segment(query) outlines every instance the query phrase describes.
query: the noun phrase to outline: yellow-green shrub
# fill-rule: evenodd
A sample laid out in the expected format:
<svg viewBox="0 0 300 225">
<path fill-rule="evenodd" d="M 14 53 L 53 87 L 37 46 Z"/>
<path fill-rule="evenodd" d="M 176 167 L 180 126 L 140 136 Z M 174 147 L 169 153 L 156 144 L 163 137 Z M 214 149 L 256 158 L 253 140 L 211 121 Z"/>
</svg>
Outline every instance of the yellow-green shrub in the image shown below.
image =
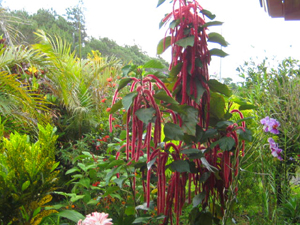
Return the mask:
<svg viewBox="0 0 300 225">
<path fill-rule="evenodd" d="M 1 137 L 0 160 L 0 224 L 1 220 L 5 224 L 32 224 L 40 214 L 46 214 L 41 208 L 41 201 L 48 193 L 54 189 L 58 174 L 59 172 L 54 169 L 59 165 L 55 161 L 55 144 L 58 136 L 55 133 L 56 129 L 48 124 L 45 128 L 38 124 L 39 132 L 36 143 L 31 143 L 29 136 L 20 134 L 16 132 L 12 134 L 7 138 Z"/>
</svg>

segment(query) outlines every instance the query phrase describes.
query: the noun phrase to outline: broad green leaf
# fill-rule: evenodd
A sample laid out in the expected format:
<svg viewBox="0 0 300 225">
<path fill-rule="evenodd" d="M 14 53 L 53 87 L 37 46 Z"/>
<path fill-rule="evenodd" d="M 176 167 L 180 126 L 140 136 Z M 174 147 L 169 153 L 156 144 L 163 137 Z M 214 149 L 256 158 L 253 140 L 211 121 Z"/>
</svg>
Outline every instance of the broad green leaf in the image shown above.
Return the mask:
<svg viewBox="0 0 300 225">
<path fill-rule="evenodd" d="M 95 205 L 100 201 L 92 199 L 86 203 L 88 204 L 86 205 L 91 205 L 94 206 Z"/>
<path fill-rule="evenodd" d="M 166 1 L 167 0 L 159 0 L 157 6 L 155 7 L 158 7 Z"/>
<path fill-rule="evenodd" d="M 240 138 L 247 141 L 252 142 L 253 138 L 253 136 L 251 130 L 250 130 L 246 128 L 245 127 L 245 131 L 241 130 L 243 129 L 238 129 L 237 132 L 239 134 Z"/>
<path fill-rule="evenodd" d="M 87 170 L 87 169 L 85 165 L 86 164 L 80 163 L 78 163 L 78 165 L 85 173 Z"/>
<path fill-rule="evenodd" d="M 160 69 L 164 69 L 165 67 L 161 62 L 161 61 L 154 59 L 151 60 L 147 62 L 143 65 L 143 68 L 149 68 Z"/>
<path fill-rule="evenodd" d="M 140 223 L 144 224 L 148 223 L 151 218 L 152 217 L 138 217 L 131 223 L 135 224 Z"/>
<path fill-rule="evenodd" d="M 179 104 L 176 100 L 165 93 L 165 92 L 162 91 L 157 93 L 154 95 L 154 99 L 155 97 L 156 99 L 161 100 L 167 103 L 178 105 Z"/>
<path fill-rule="evenodd" d="M 209 212 L 202 211 L 202 213 L 201 211 L 197 217 L 196 222 L 195 220 L 194 224 L 198 224 L 213 225 L 213 215 Z"/>
<path fill-rule="evenodd" d="M 84 179 L 80 179 L 78 183 L 87 188 L 91 187 L 90 186 L 90 182 L 91 182 L 89 178 L 82 178 Z"/>
<path fill-rule="evenodd" d="M 166 125 L 165 123 L 164 130 L 165 137 L 164 142 L 165 142 L 169 140 L 183 140 L 184 133 L 181 128 L 178 124 L 168 123 Z"/>
<path fill-rule="evenodd" d="M 150 107 L 151 108 L 144 108 L 138 109 L 135 113 L 135 114 L 138 118 L 140 120 L 144 123 L 147 124 L 152 120 L 155 115 L 156 111 L 154 108 Z"/>
<path fill-rule="evenodd" d="M 213 20 L 216 16 L 216 15 L 211 13 L 210 11 L 204 9 L 200 11 L 202 12 L 200 13 L 202 13 L 210 19 Z"/>
<path fill-rule="evenodd" d="M 175 43 L 175 44 L 180 46 L 184 48 L 187 48 L 185 47 L 189 46 L 193 47 L 194 43 L 194 38 L 196 37 L 192 36 L 190 36 L 179 40 L 176 42 Z"/>
<path fill-rule="evenodd" d="M 196 86 L 196 90 L 197 92 L 196 99 L 194 95 L 195 94 L 190 94 L 190 91 L 188 90 L 187 94 L 194 100 L 198 103 L 199 103 L 203 95 L 206 90 L 202 85 L 200 81 L 197 78 L 192 81 Z M 191 86 L 189 76 L 188 79 L 188 87 L 190 88 Z"/>
<path fill-rule="evenodd" d="M 224 22 L 216 21 L 209 21 L 211 22 L 207 22 L 202 26 L 205 27 L 214 26 L 218 25 L 222 25 L 223 23 Z"/>
<path fill-rule="evenodd" d="M 117 186 L 111 186 L 107 188 L 106 187 L 105 193 L 104 191 L 103 197 L 110 195 L 115 192 L 121 189 Z"/>
<path fill-rule="evenodd" d="M 107 184 L 108 184 L 113 175 L 115 175 L 117 172 L 117 168 L 112 168 L 107 174 L 105 178 L 106 185 Z"/>
<path fill-rule="evenodd" d="M 30 185 L 30 181 L 25 181 L 22 185 L 22 192 L 26 190 Z"/>
<path fill-rule="evenodd" d="M 204 172 L 206 173 L 202 174 L 199 180 L 200 183 L 206 182 L 206 180 L 210 177 L 211 173 L 212 172 Z"/>
<path fill-rule="evenodd" d="M 181 19 L 178 19 L 173 21 L 172 21 L 169 26 L 169 28 L 174 29 L 178 24 L 179 26 L 180 20 Z"/>
<path fill-rule="evenodd" d="M 159 55 L 163 53 L 171 44 L 171 36 L 168 36 L 166 37 L 159 41 L 161 42 L 158 43 L 157 50 L 157 55 Z"/>
<path fill-rule="evenodd" d="M 224 117 L 225 111 L 225 102 L 224 98 L 220 94 L 212 92 L 211 91 L 210 106 L 210 111 L 209 111 L 211 114 L 219 119 L 222 119 Z"/>
<path fill-rule="evenodd" d="M 216 126 L 217 128 L 221 129 L 222 128 L 226 128 L 234 123 L 231 121 L 221 121 L 217 123 Z"/>
<path fill-rule="evenodd" d="M 202 151 L 198 149 L 193 148 L 191 149 L 187 149 L 180 151 L 182 154 L 195 154 L 202 153 Z"/>
<path fill-rule="evenodd" d="M 121 79 L 119 83 L 117 91 L 118 90 L 119 91 L 123 88 L 129 83 L 132 81 L 132 78 L 125 78 Z"/>
<path fill-rule="evenodd" d="M 223 94 L 228 97 L 230 97 L 232 94 L 232 92 L 228 86 L 219 82 L 218 80 L 214 79 L 210 79 L 208 82 L 209 87 L 212 91 L 217 92 L 221 94 Z"/>
<path fill-rule="evenodd" d="M 67 175 L 75 172 L 79 172 L 81 170 L 79 168 L 75 167 L 70 169 L 65 173 Z"/>
<path fill-rule="evenodd" d="M 79 195 L 73 194 L 73 195 L 70 199 L 71 202 L 75 202 L 79 200 L 84 198 L 86 196 L 84 195 Z"/>
<path fill-rule="evenodd" d="M 206 130 L 202 136 L 202 139 L 201 137 L 200 142 L 204 142 L 205 141 L 209 138 L 213 138 L 218 132 L 217 129 L 208 128 L 210 129 Z"/>
<path fill-rule="evenodd" d="M 123 107 L 122 101 L 120 100 L 118 101 L 111 107 L 110 114 L 113 114 L 114 113 Z"/>
<path fill-rule="evenodd" d="M 211 56 L 215 56 L 226 57 L 228 54 L 222 50 L 220 49 L 219 49 L 214 48 L 210 50 L 210 54 Z"/>
<path fill-rule="evenodd" d="M 204 199 L 206 195 L 205 191 L 202 192 L 194 197 L 193 200 L 193 207 L 197 207 L 200 203 L 201 204 Z"/>
<path fill-rule="evenodd" d="M 123 175 L 118 178 L 114 179 L 114 181 L 120 188 L 120 190 L 123 186 L 123 182 L 127 179 L 127 177 Z"/>
<path fill-rule="evenodd" d="M 135 97 L 137 96 L 137 92 L 135 91 L 133 92 L 132 92 L 126 95 L 122 100 L 123 107 L 124 107 L 127 112 L 130 107 Z"/>
<path fill-rule="evenodd" d="M 66 218 L 76 223 L 81 219 L 85 219 L 85 216 L 84 216 L 80 213 L 74 210 L 64 210 L 60 212 L 56 214 L 54 214 L 60 217 Z"/>
<path fill-rule="evenodd" d="M 173 66 L 169 74 L 172 79 L 177 77 L 177 76 L 181 70 L 183 63 L 181 62 L 179 63 L 175 66 Z"/>
<path fill-rule="evenodd" d="M 232 150 L 232 149 L 235 145 L 235 140 L 231 137 L 225 137 L 221 138 L 218 142 L 220 149 L 222 149 L 224 151 L 228 151 Z"/>
<path fill-rule="evenodd" d="M 132 66 L 131 65 L 127 65 L 122 68 L 123 76 L 127 76 L 132 70 Z"/>
<path fill-rule="evenodd" d="M 211 42 L 220 44 L 220 45 L 225 47 L 229 45 L 228 44 L 222 35 L 219 34 L 214 32 L 212 32 L 208 34 L 208 41 Z"/>
<path fill-rule="evenodd" d="M 115 166 L 118 166 L 124 164 L 124 161 L 122 160 L 114 160 L 110 163 L 109 164 L 107 167 L 107 168 L 111 168 Z"/>
<path fill-rule="evenodd" d="M 173 161 L 170 165 L 169 163 L 170 168 L 174 171 L 176 171 L 180 173 L 186 172 L 190 172 L 190 167 L 188 162 L 183 160 L 175 160 L 177 161 Z"/>
<path fill-rule="evenodd" d="M 184 113 L 180 113 L 181 118 L 183 122 L 182 125 L 182 130 L 189 135 L 195 136 L 196 134 L 196 126 L 198 122 L 198 110 L 191 106 L 183 105 L 180 106 L 180 107 Z"/>
</svg>

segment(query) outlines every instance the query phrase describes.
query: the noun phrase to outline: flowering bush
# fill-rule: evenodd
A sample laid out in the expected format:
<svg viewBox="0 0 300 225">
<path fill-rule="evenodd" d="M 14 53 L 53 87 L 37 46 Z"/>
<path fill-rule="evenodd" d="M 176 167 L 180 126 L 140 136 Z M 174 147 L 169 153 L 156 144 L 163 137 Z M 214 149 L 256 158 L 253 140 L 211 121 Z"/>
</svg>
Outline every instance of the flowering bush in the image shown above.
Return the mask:
<svg viewBox="0 0 300 225">
<path fill-rule="evenodd" d="M 85 219 L 83 221 L 81 220 L 78 221 L 77 225 L 111 225 L 114 223 L 110 222 L 113 220 L 111 218 L 107 218 L 108 216 L 108 214 L 104 213 L 93 212 L 92 214 L 87 215 Z"/>
</svg>

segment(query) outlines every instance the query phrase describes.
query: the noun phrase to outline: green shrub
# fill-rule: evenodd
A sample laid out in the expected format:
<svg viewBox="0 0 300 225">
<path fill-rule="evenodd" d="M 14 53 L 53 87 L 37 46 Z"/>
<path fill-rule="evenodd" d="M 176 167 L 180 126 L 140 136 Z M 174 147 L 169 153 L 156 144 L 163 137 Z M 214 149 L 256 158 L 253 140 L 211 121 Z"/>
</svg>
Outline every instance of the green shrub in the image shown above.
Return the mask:
<svg viewBox="0 0 300 225">
<path fill-rule="evenodd" d="M 54 134 L 56 130 L 50 124 L 45 127 L 38 125 L 39 130 L 38 139 L 35 143 L 31 143 L 29 136 L 20 134 L 16 132 L 8 138 L 2 138 L 0 152 L 0 222 L 7 224 L 38 224 L 38 220 L 54 211 L 43 211 L 41 206 L 50 201 L 52 197 L 48 195 L 48 192 L 54 190 L 55 185 L 59 171 L 54 171 L 58 165 L 55 161 L 55 144 L 58 136 Z"/>
</svg>

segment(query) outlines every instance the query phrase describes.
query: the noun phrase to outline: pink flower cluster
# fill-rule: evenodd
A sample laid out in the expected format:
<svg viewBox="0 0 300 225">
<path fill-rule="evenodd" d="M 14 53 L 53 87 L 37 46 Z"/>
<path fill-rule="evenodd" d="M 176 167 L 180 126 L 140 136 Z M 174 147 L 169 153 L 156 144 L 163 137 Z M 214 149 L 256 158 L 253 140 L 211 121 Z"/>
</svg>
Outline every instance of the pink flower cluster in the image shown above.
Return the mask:
<svg viewBox="0 0 300 225">
<path fill-rule="evenodd" d="M 272 153 L 273 156 L 278 158 L 279 160 L 283 160 L 281 156 L 279 155 L 282 153 L 282 149 L 279 148 L 277 143 L 275 142 L 273 138 L 268 138 L 269 146 L 270 144 L 270 149 Z"/>
<path fill-rule="evenodd" d="M 270 118 L 268 116 L 260 120 L 261 124 L 265 126 L 263 128 L 265 132 L 269 132 L 275 134 L 279 134 L 279 130 L 277 129 L 280 125 L 280 124 L 276 119 Z"/>
<path fill-rule="evenodd" d="M 78 221 L 77 225 L 111 225 L 114 223 L 110 222 L 113 220 L 111 218 L 107 218 L 108 216 L 108 214 L 104 213 L 93 212 L 92 214 L 87 215 L 85 219 L 83 221 L 81 220 Z"/>
</svg>

